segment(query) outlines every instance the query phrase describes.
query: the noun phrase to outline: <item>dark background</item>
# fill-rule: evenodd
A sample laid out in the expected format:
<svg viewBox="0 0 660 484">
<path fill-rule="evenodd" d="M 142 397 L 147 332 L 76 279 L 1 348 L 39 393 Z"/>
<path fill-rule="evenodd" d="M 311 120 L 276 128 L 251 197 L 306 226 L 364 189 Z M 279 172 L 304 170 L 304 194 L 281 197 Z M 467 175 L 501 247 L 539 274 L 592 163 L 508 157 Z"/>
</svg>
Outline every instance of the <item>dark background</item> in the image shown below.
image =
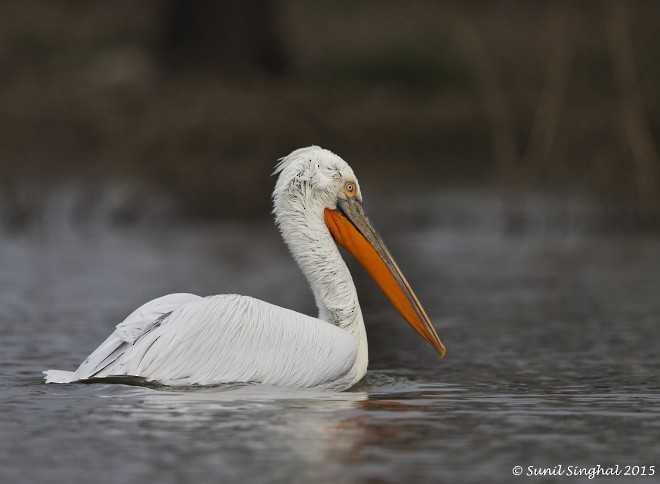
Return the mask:
<svg viewBox="0 0 660 484">
<path fill-rule="evenodd" d="M 79 222 L 100 215 L 96 208 L 113 199 L 103 217 L 121 224 L 147 217 L 154 197 L 167 200 L 169 208 L 188 217 L 225 217 L 268 216 L 274 160 L 299 147 L 316 143 L 338 153 L 353 165 L 364 186 L 386 191 L 401 183 L 440 188 L 449 185 L 494 184 L 510 202 L 513 226 L 525 226 L 525 217 L 515 211 L 531 190 L 591 197 L 600 207 L 597 227 L 656 228 L 660 219 L 660 182 L 658 157 L 660 50 L 660 4 L 654 1 L 408 2 L 384 1 L 277 1 L 151 0 L 88 1 L 6 0 L 0 4 L 0 203 L 4 228 L 23 230 L 43 218 L 63 190 L 70 194 L 66 217 Z"/>
</svg>

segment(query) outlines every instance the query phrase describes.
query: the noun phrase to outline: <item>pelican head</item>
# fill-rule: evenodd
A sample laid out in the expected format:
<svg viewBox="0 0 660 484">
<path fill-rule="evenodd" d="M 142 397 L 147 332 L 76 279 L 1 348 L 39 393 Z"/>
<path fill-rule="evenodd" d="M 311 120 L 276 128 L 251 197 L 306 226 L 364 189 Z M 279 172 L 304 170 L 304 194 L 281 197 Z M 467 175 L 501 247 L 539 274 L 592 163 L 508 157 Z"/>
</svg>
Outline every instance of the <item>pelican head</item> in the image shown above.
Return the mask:
<svg viewBox="0 0 660 484">
<path fill-rule="evenodd" d="M 341 256 L 332 240 L 352 254 L 375 281 L 395 308 L 412 327 L 443 356 L 446 350 L 422 306 L 376 230 L 363 209 L 360 185 L 352 169 L 342 158 L 331 152 L 316 146 L 296 150 L 280 160 L 275 170 L 278 177 L 273 195 L 275 219 L 284 239 L 297 262 L 310 281 L 322 314 L 324 305 L 328 306 L 330 284 L 348 285 L 345 281 L 352 283 L 349 273 L 344 279 L 332 280 L 337 275 L 349 272 L 344 267 L 327 267 L 331 265 L 337 266 Z M 326 251 L 328 245 L 332 245 L 331 252 Z M 332 304 L 336 309 L 341 303 Z"/>
</svg>

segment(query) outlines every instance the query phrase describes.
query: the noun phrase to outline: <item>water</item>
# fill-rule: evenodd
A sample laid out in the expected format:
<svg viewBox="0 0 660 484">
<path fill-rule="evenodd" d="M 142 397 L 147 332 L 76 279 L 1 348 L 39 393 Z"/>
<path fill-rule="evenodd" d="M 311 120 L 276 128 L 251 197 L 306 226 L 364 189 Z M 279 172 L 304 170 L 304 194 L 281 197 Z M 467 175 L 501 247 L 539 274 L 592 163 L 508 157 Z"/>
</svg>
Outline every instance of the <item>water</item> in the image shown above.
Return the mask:
<svg viewBox="0 0 660 484">
<path fill-rule="evenodd" d="M 350 392 L 338 393 L 253 387 L 235 387 L 176 391 L 118 385 L 43 385 L 40 373 L 45 368 L 72 369 L 138 304 L 164 293 L 186 291 L 202 294 L 238 292 L 314 314 L 312 296 L 269 221 L 191 226 L 170 230 L 158 225 L 116 230 L 99 225 L 76 231 L 60 222 L 32 235 L 2 236 L 0 247 L 0 483 L 141 482 L 406 482 L 524 482 L 533 478 L 512 476 L 512 467 L 597 466 L 660 465 L 660 359 L 657 352 L 660 309 L 660 239 L 658 235 L 596 232 L 582 229 L 589 210 L 578 204 L 557 210 L 543 201 L 528 231 L 512 234 L 504 230 L 498 197 L 486 192 L 459 191 L 446 194 L 417 194 L 389 204 L 377 197 L 367 207 L 437 328 L 449 352 L 443 360 L 396 315 L 366 277 L 355 271 L 368 326 L 372 364 L 366 382 Z M 606 482 L 659 482 L 657 477 L 618 477 Z M 569 482 L 595 482 L 583 477 Z M 534 482 L 563 481 L 558 477 Z"/>
</svg>

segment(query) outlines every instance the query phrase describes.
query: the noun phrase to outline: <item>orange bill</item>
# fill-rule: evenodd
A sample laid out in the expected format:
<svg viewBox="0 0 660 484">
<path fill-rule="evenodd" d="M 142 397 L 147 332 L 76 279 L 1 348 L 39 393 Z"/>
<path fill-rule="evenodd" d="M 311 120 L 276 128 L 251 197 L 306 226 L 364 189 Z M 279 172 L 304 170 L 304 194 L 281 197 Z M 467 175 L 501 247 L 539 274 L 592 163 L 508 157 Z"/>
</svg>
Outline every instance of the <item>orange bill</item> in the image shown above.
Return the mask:
<svg viewBox="0 0 660 484">
<path fill-rule="evenodd" d="M 350 252 L 370 275 L 396 309 L 413 328 L 444 357 L 446 351 L 426 313 L 380 237 L 365 214 L 361 204 L 356 199 L 340 200 L 336 210 L 326 209 L 324 215 L 325 222 L 336 243 L 340 245 Z"/>
</svg>

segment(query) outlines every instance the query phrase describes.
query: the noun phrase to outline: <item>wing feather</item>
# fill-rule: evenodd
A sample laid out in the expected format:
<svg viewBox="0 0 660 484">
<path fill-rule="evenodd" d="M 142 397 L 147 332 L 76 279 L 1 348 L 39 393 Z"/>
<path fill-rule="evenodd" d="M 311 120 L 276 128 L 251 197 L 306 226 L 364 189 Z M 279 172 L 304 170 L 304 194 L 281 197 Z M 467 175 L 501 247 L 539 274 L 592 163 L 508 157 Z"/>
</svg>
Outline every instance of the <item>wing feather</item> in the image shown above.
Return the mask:
<svg viewBox="0 0 660 484">
<path fill-rule="evenodd" d="M 210 385 L 223 383 L 250 382 L 284 386 L 311 387 L 338 380 L 347 374 L 353 366 L 357 353 L 357 342 L 351 335 L 329 323 L 245 296 L 224 295 L 196 299 L 177 307 L 164 321 L 139 337 L 110 363 L 94 375 L 98 377 L 126 375 L 138 376 L 167 385 Z"/>
<path fill-rule="evenodd" d="M 115 361 L 129 349 L 138 339 L 151 331 L 162 323 L 164 316 L 187 303 L 204 299 L 199 296 L 185 293 L 177 293 L 164 296 L 150 301 L 139 307 L 124 320 L 116 326 L 116 330 L 91 354 L 87 357 L 74 374 L 74 380 L 84 379 L 96 376 L 102 370 Z"/>
</svg>

